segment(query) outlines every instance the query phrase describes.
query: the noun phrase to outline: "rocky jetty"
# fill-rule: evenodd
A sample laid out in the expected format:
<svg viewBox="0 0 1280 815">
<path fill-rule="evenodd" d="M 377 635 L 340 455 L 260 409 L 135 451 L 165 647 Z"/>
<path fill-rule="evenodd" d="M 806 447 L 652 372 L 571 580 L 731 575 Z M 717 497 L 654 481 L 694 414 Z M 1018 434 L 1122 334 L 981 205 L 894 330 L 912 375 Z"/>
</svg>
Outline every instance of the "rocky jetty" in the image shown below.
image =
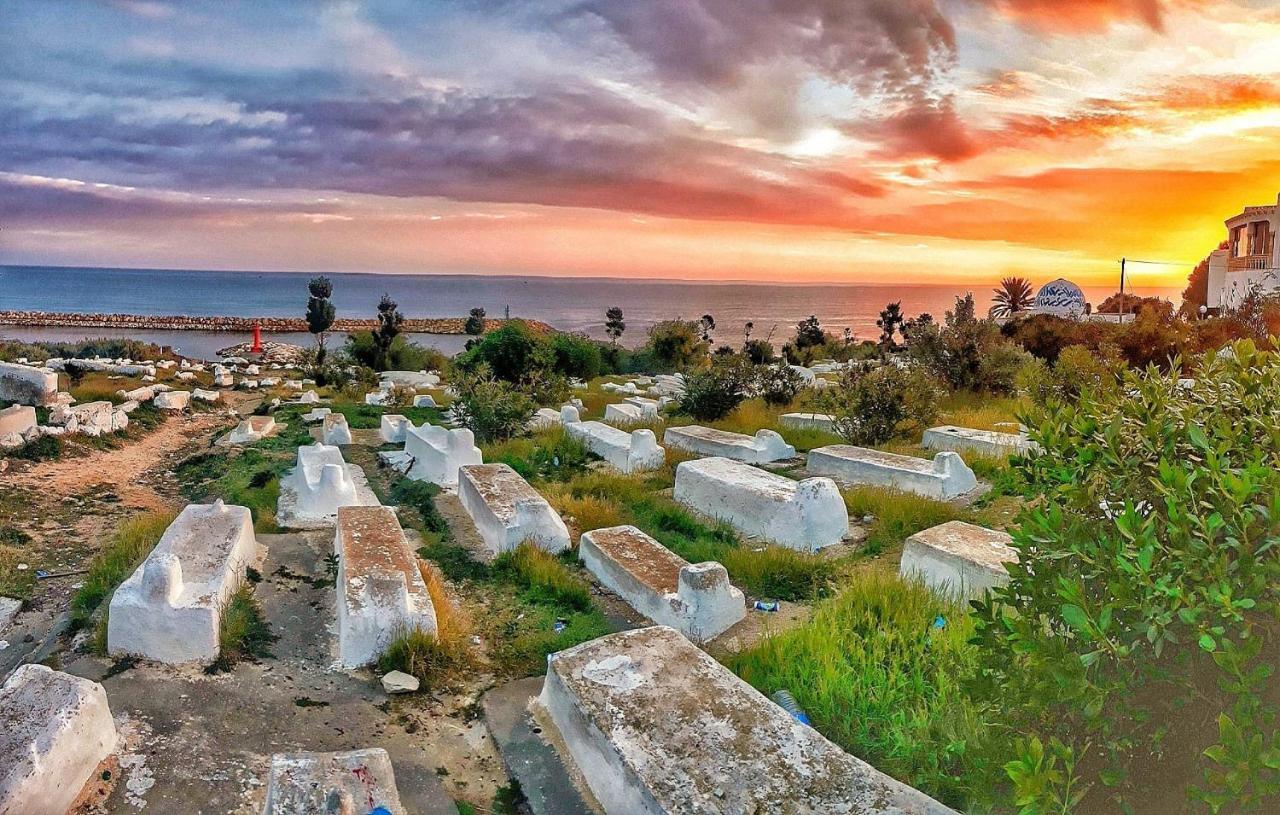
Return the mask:
<svg viewBox="0 0 1280 815">
<path fill-rule="evenodd" d="M 0 312 L 0 325 L 34 327 L 57 327 L 168 330 L 191 330 L 225 332 L 251 332 L 256 324 L 266 333 L 307 332 L 307 323 L 301 318 L 263 316 L 255 317 L 172 315 L 97 314 L 6 310 Z M 406 333 L 464 334 L 466 318 L 405 318 L 403 328 Z M 376 319 L 341 318 L 335 321 L 332 330 L 342 332 L 371 330 L 377 326 Z M 486 330 L 493 330 L 502 326 L 507 320 L 496 318 L 485 320 Z M 554 330 L 548 324 L 534 320 L 524 320 L 537 330 L 548 332 Z"/>
</svg>

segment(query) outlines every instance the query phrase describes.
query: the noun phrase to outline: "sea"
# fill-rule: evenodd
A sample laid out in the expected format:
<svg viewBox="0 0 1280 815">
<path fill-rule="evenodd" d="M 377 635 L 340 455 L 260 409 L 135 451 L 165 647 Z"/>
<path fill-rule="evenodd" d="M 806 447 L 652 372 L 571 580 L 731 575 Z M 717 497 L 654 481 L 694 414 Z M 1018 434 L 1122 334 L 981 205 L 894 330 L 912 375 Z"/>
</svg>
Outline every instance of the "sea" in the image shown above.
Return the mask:
<svg viewBox="0 0 1280 815">
<path fill-rule="evenodd" d="M 849 327 L 857 340 L 876 337 L 875 321 L 882 307 L 898 301 L 908 317 L 927 312 L 940 319 L 958 297 L 972 291 L 981 314 L 989 307 L 996 280 L 971 285 L 898 283 L 779 283 L 443 274 L 326 273 L 333 283 L 333 299 L 339 316 L 372 317 L 383 293 L 391 297 L 407 317 L 464 317 L 474 307 L 484 308 L 489 317 L 522 317 L 542 320 L 557 328 L 605 340 L 605 311 L 614 305 L 623 309 L 626 326 L 622 344 L 635 347 L 643 342 L 647 329 L 658 321 L 675 318 L 698 319 L 709 313 L 715 320 L 714 341 L 740 345 L 747 321 L 754 323 L 753 337 L 771 339 L 778 347 L 793 334 L 796 323 L 812 315 L 837 336 Z M 277 272 L 63 267 L 0 265 L 0 310 L 211 316 L 303 316 L 311 272 Z M 187 356 L 212 358 L 217 350 L 248 338 L 225 332 L 0 327 L 0 336 L 26 340 L 71 341 L 100 336 L 126 336 L 170 346 Z M 451 355 L 463 349 L 465 336 L 421 334 L 410 338 Z M 1133 294 L 1162 297 L 1179 303 L 1179 288 L 1135 288 Z M 1115 291 L 1114 287 L 1082 287 L 1089 301 L 1096 303 Z M 308 334 L 274 334 L 266 338 L 309 345 Z"/>
</svg>

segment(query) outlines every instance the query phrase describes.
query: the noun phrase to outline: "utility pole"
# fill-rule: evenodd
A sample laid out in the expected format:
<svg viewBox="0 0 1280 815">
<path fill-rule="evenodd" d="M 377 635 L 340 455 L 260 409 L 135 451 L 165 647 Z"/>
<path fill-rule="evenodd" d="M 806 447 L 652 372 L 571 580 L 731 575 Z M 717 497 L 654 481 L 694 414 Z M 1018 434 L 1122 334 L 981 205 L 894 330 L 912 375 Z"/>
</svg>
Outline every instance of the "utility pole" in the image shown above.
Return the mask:
<svg viewBox="0 0 1280 815">
<path fill-rule="evenodd" d="M 1120 264 L 1120 297 L 1118 323 L 1123 325 L 1124 305 L 1125 269 L 1126 265 L 1126 258 L 1122 257 Z"/>
</svg>

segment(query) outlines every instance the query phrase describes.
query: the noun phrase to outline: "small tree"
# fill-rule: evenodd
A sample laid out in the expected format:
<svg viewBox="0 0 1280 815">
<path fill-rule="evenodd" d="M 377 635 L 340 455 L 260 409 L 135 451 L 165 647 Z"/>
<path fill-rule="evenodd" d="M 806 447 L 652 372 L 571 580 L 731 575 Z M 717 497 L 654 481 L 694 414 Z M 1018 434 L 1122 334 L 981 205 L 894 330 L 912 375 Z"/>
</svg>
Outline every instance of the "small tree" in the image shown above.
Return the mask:
<svg viewBox="0 0 1280 815">
<path fill-rule="evenodd" d="M 699 421 L 715 421 L 725 417 L 747 398 L 753 379 L 753 368 L 739 357 L 733 356 L 717 357 L 709 368 L 685 376 L 685 392 L 680 396 L 679 409 Z"/>
<path fill-rule="evenodd" d="M 875 325 L 882 330 L 878 343 L 883 356 L 897 349 L 896 335 L 899 329 L 903 324 L 904 320 L 900 301 L 888 304 L 880 313 Z"/>
<path fill-rule="evenodd" d="M 756 370 L 755 387 L 756 392 L 769 406 L 778 407 L 791 404 L 806 386 L 803 377 L 793 368 L 784 362 L 774 365 L 759 365 Z"/>
<path fill-rule="evenodd" d="M 654 324 L 649 331 L 649 347 L 656 362 L 667 369 L 680 369 L 701 361 L 708 353 L 708 344 L 700 338 L 699 325 L 691 321 L 677 320 L 668 320 Z"/>
<path fill-rule="evenodd" d="M 754 329 L 754 321 L 747 321 L 744 326 L 744 346 L 750 343 L 751 335 Z"/>
<path fill-rule="evenodd" d="M 851 445 L 880 445 L 909 429 L 917 432 L 928 425 L 936 415 L 936 404 L 941 394 L 935 382 L 918 366 L 903 368 L 893 364 L 881 364 L 875 367 L 852 366 L 843 373 L 837 385 L 820 392 L 815 401 L 818 409 L 835 417 L 834 430 Z"/>
<path fill-rule="evenodd" d="M 711 334 L 715 329 L 716 324 L 713 316 L 709 314 L 704 314 L 701 318 L 700 322 L 701 330 L 701 337 L 704 342 L 710 343 L 712 340 Z"/>
<path fill-rule="evenodd" d="M 471 308 L 463 329 L 467 335 L 478 336 L 484 334 L 486 311 L 481 307 Z"/>
<path fill-rule="evenodd" d="M 619 307 L 615 306 L 607 309 L 605 327 L 607 335 L 610 337 L 613 344 L 617 345 L 618 341 L 626 329 L 626 324 L 623 317 L 623 310 Z"/>
<path fill-rule="evenodd" d="M 794 345 L 798 350 L 823 345 L 826 341 L 826 336 L 815 314 L 797 324 L 797 328 Z"/>
<path fill-rule="evenodd" d="M 326 347 L 327 335 L 336 318 L 336 309 L 331 301 L 332 287 L 330 279 L 325 276 L 318 276 L 311 279 L 308 284 L 309 295 L 306 308 L 306 318 L 308 329 L 315 337 L 317 348 L 316 365 L 324 365 L 327 351 Z"/>
<path fill-rule="evenodd" d="M 373 332 L 373 339 L 377 353 L 376 357 L 378 370 L 387 370 L 392 343 L 401 332 L 404 319 L 403 315 L 399 312 L 397 303 L 384 293 L 378 305 L 378 326 Z"/>
</svg>

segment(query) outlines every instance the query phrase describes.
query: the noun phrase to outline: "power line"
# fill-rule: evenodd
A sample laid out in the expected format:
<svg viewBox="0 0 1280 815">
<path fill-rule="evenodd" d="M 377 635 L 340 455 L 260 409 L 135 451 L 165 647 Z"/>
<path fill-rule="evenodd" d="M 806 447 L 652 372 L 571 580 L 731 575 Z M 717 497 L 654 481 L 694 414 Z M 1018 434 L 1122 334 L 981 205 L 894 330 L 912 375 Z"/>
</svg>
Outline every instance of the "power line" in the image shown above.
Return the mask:
<svg viewBox="0 0 1280 815">
<path fill-rule="evenodd" d="M 1154 261 L 1146 260 L 1126 259 L 1122 259 L 1122 262 L 1143 264 L 1152 265 L 1181 266 L 1188 265 L 1184 262 Z"/>
</svg>

